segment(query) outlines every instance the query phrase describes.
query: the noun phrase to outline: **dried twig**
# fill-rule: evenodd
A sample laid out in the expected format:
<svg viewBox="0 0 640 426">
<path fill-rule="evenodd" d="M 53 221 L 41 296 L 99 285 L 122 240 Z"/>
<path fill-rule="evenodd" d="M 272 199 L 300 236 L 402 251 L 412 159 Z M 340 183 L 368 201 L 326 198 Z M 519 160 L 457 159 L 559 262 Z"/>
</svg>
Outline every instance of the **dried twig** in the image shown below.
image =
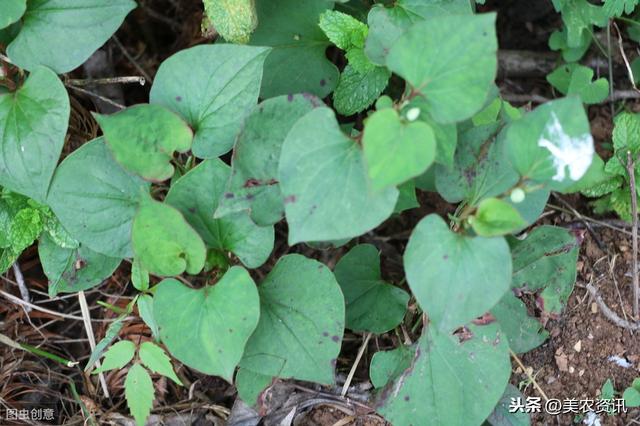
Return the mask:
<svg viewBox="0 0 640 426">
<path fill-rule="evenodd" d="M 80 291 L 78 294 L 78 298 L 83 317 L 83 321 L 92 352 L 95 351 L 96 346 L 95 337 L 92 327 L 89 310 L 84 291 Z M 103 373 L 99 373 L 99 380 L 104 394 L 106 398 L 109 398 L 109 394 L 105 378 Z M 99 368 L 100 366 L 100 361 L 96 361 L 95 366 Z"/>
<path fill-rule="evenodd" d="M 599 308 L 602 312 L 604 316 L 616 325 L 622 328 L 633 331 L 640 330 L 640 323 L 627 321 L 621 318 L 607 306 L 596 288 L 591 283 L 587 283 L 585 286 L 594 298 Z"/>
<path fill-rule="evenodd" d="M 640 286 L 638 274 L 638 219 L 637 200 L 635 176 L 635 162 L 632 157 L 631 151 L 627 150 L 627 172 L 629 176 L 630 184 L 630 191 L 632 211 L 632 252 L 633 258 L 632 262 L 633 304 L 633 313 L 634 319 L 639 319 L 639 308 L 638 303 L 640 295 Z"/>
<path fill-rule="evenodd" d="M 125 106 L 119 104 L 115 102 L 108 98 L 104 97 L 100 95 L 73 85 L 65 84 L 65 86 L 69 88 L 92 97 L 99 99 L 119 109 L 125 109 Z"/>
<path fill-rule="evenodd" d="M 28 289 L 26 286 L 23 275 L 17 261 L 12 265 L 12 269 L 23 301 L 30 303 L 30 297 Z M 28 304 L 24 304 L 23 309 L 27 312 L 31 312 L 32 308 Z"/>
<path fill-rule="evenodd" d="M 620 52 L 626 67 L 630 82 L 634 90 L 640 93 L 640 90 L 636 86 L 632 68 L 631 67 L 623 47 L 623 41 L 620 30 L 616 23 L 613 21 L 614 28 L 615 27 L 617 32 L 618 44 Z"/>
<path fill-rule="evenodd" d="M 529 380 L 530 380 L 534 387 L 543 398 L 546 401 L 550 400 L 534 378 L 525 367 L 521 360 L 513 350 L 509 349 L 510 353 L 512 357 L 527 376 Z"/>
<path fill-rule="evenodd" d="M 112 39 L 127 59 L 145 79 L 151 83 L 154 83 L 150 76 L 144 69 L 128 51 L 124 45 L 120 42 L 119 38 L 115 35 L 113 35 Z"/>
<path fill-rule="evenodd" d="M 75 86 L 75 87 L 82 86 L 98 85 L 111 84 L 133 84 L 137 83 L 143 86 L 147 83 L 145 77 L 139 76 L 123 76 L 121 77 L 115 77 L 79 79 L 68 79 L 64 82 L 68 85 Z"/>
<path fill-rule="evenodd" d="M 341 396 L 345 396 L 347 392 L 359 363 L 371 337 L 372 333 L 367 333 L 365 337 L 364 341 L 359 350 L 357 354 L 356 358 L 348 375 L 346 379 L 341 392 Z"/>
</svg>

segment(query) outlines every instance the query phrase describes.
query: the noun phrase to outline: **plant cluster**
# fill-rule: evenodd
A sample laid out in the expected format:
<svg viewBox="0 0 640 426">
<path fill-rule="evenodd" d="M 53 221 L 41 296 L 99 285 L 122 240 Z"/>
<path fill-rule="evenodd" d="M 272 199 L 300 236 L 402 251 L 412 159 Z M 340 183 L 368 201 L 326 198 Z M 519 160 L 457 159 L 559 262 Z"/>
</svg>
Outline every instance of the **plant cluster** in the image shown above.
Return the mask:
<svg viewBox="0 0 640 426">
<path fill-rule="evenodd" d="M 566 96 L 525 112 L 501 100 L 494 82 L 497 68 L 495 14 L 477 14 L 468 0 L 428 1 L 402 0 L 353 11 L 332 0 L 206 1 L 207 22 L 226 40 L 178 51 L 159 66 L 148 101 L 109 115 L 94 114 L 103 134 L 59 161 L 69 125 L 69 96 L 59 75 L 75 69 L 111 36 L 136 4 L 130 0 L 89 0 L 81 8 L 75 0 L 4 0 L 0 5 L 0 42 L 7 46 L 0 86 L 0 270 L 6 270 L 23 250 L 37 240 L 41 264 L 51 283 L 49 293 L 76 292 L 101 284 L 125 259 L 131 262 L 131 281 L 138 295 L 91 355 L 87 371 L 104 355 L 100 372 L 130 364 L 125 384 L 127 401 L 138 425 L 150 414 L 154 392 L 149 370 L 180 383 L 164 350 L 190 368 L 234 382 L 243 401 L 253 406 L 276 377 L 333 385 L 344 331 L 382 333 L 396 329 L 407 317 L 410 300 L 419 320 L 409 326 L 423 330 L 416 343 L 373 355 L 370 373 L 377 412 L 394 424 L 480 424 L 517 389 L 506 386 L 511 373 L 510 354 L 531 351 L 548 337 L 540 322 L 531 316 L 523 300 L 530 297 L 544 317 L 559 315 L 574 286 L 579 242 L 573 232 L 554 226 L 529 227 L 539 219 L 551 191 L 577 192 L 602 179 L 602 162 L 595 152 L 583 103 L 596 102 L 608 90 L 579 65 L 566 65 L 549 79 Z M 433 191 L 458 208 L 449 218 L 430 213 L 411 232 L 403 257 L 407 286 L 383 279 L 378 248 L 357 241 L 391 217 L 418 205 L 415 191 Z M 577 60 L 585 52 L 591 26 L 605 24 L 604 10 L 629 12 L 637 2 L 608 1 L 602 9 L 582 0 L 556 0 L 567 27 L 552 38 L 567 60 Z M 349 245 L 334 269 L 297 253 L 282 256 L 260 283 L 248 272 L 267 262 L 274 248 L 274 225 L 286 220 L 289 244 Z M 156 342 L 115 341 L 125 319 L 135 308 L 150 329 Z M 628 144 L 625 134 L 636 118 L 620 117 L 614 143 Z M 324 53 L 332 45 L 347 63 L 341 70 Z M 206 286 L 186 285 L 202 276 Z"/>
</svg>

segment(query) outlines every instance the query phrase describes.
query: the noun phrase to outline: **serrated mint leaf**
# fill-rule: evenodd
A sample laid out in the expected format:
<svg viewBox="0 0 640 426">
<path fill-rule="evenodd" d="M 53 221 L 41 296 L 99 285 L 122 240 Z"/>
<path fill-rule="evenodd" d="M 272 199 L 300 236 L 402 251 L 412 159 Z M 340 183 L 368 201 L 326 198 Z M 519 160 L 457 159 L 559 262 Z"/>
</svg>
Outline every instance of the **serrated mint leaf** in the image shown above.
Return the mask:
<svg viewBox="0 0 640 426">
<path fill-rule="evenodd" d="M 218 34 L 231 43 L 239 43 L 244 44 L 248 42 L 251 34 L 258 24 L 255 0 L 203 0 L 205 12 Z"/>
<path fill-rule="evenodd" d="M 525 221 L 517 210 L 512 205 L 505 201 L 497 198 L 486 198 L 479 203 L 476 213 L 470 220 L 471 225 L 476 234 L 486 237 L 490 237 L 504 235 L 515 231 L 526 225 Z"/>
<path fill-rule="evenodd" d="M 114 344 L 106 351 L 104 359 L 100 368 L 93 370 L 92 374 L 96 374 L 115 369 L 121 369 L 132 360 L 135 353 L 135 344 L 130 341 L 121 341 Z"/>
<path fill-rule="evenodd" d="M 364 72 L 359 72 L 350 62 L 341 73 L 338 85 L 333 95 L 334 105 L 337 112 L 343 115 L 347 116 L 355 114 L 364 110 L 373 104 L 387 86 L 389 78 L 391 74 L 386 68 L 374 66 L 369 68 Z"/>
<path fill-rule="evenodd" d="M 395 109 L 385 109 L 377 111 L 366 120 L 362 142 L 369 176 L 375 191 L 391 186 L 396 186 L 408 180 L 425 172 L 435 159 L 436 151 L 436 145 L 435 136 L 430 126 L 423 121 L 411 121 L 401 118 Z"/>
<path fill-rule="evenodd" d="M 26 11 L 26 0 L 4 0 L 0 5 L 0 29 L 5 28 L 14 23 L 18 21 Z"/>
<path fill-rule="evenodd" d="M 297 254 L 282 256 L 258 288 L 260 295 L 260 322 L 248 342 L 240 366 L 259 374 L 331 384 L 335 382 L 334 372 L 336 360 L 340 349 L 344 328 L 344 301 L 341 290 L 332 273 L 326 266 L 316 261 Z"/>
<path fill-rule="evenodd" d="M 155 77 L 150 96 L 150 103 L 162 105 L 176 112 L 186 120 L 195 132 L 192 151 L 198 158 L 210 158 L 222 155 L 231 149 L 246 117 L 257 101 L 262 77 L 262 68 L 269 48 L 219 44 L 197 46 L 178 52 L 170 57 L 161 64 Z"/>
<path fill-rule="evenodd" d="M 426 331 L 417 343 L 417 352 L 410 367 L 389 385 L 386 392 L 381 392 L 376 409 L 386 420 L 395 425 L 430 424 L 439 426 L 480 424 L 489 416 L 496 404 L 500 399 L 509 379 L 511 368 L 506 338 L 495 324 L 480 326 L 470 324 L 467 329 L 471 337 L 461 341 L 460 337 L 439 332 L 431 328 Z"/>
<path fill-rule="evenodd" d="M 610 18 L 615 16 L 619 17 L 625 14 L 632 14 L 638 4 L 638 0 L 604 0 L 604 11 Z"/>
<path fill-rule="evenodd" d="M 55 167 L 61 152 L 67 130 L 70 111 L 69 99 L 63 84 L 51 70 L 43 67 L 36 67 L 21 87 L 14 93 L 0 94 L 0 170 L 0 184 L 8 189 L 28 196 L 40 202 L 44 202 Z"/>
<path fill-rule="evenodd" d="M 175 276 L 186 272 L 193 275 L 198 273 L 203 269 L 206 256 L 206 248 L 200 236 L 187 222 L 181 213 L 169 204 L 158 202 L 148 197 L 140 205 L 133 222 L 132 237 L 133 249 L 136 257 L 144 268 L 153 274 L 163 276 Z"/>
<path fill-rule="evenodd" d="M 511 124 L 507 132 L 508 143 L 506 148 L 511 162 L 520 175 L 543 184 L 549 189 L 561 190 L 568 187 L 580 179 L 587 171 L 590 165 L 595 151 L 588 120 L 578 97 L 570 97 L 546 103 Z"/>
<path fill-rule="evenodd" d="M 62 292 L 69 293 L 89 289 L 97 285 L 110 276 L 121 263 L 121 259 L 103 255 L 81 245 L 77 248 L 63 248 L 57 245 L 48 234 L 44 233 L 40 238 L 38 248 L 39 256 L 42 267 L 49 281 L 48 293 L 51 298 Z"/>
<path fill-rule="evenodd" d="M 253 222 L 246 211 L 231 214 L 219 219 L 214 219 L 213 212 L 217 209 L 219 201 L 223 196 L 225 184 L 228 180 L 230 175 L 230 167 L 218 159 L 209 159 L 201 163 L 179 179 L 173 184 L 165 200 L 169 204 L 173 206 L 181 212 L 187 221 L 200 235 L 209 248 L 230 251 L 236 255 L 247 268 L 255 268 L 263 264 L 272 252 L 274 241 L 274 231 L 272 226 L 260 227 Z"/>
<path fill-rule="evenodd" d="M 173 356 L 188 366 L 204 373 L 219 376 L 231 383 L 235 368 L 242 356 L 247 340 L 256 327 L 260 313 L 258 290 L 247 271 L 240 267 L 234 266 L 213 286 L 207 286 L 197 290 L 192 289 L 174 279 L 166 279 L 158 285 L 154 298 L 154 315 L 158 325 L 162 341 Z"/>
<path fill-rule="evenodd" d="M 342 133 L 333 112 L 327 108 L 317 108 L 305 115 L 293 126 L 283 145 L 279 168 L 279 179 L 284 197 L 286 217 L 289 227 L 289 244 L 306 241 L 324 241 L 355 237 L 376 227 L 392 214 L 399 192 L 393 187 L 377 192 L 371 188 L 366 169 L 363 152 L 357 143 Z"/>
<path fill-rule="evenodd" d="M 354 48 L 363 48 L 368 31 L 367 25 L 361 22 L 352 16 L 342 12 L 331 10 L 327 10 L 320 15 L 319 24 L 320 27 L 332 43 L 336 45 L 340 49 L 348 51 Z"/>
<path fill-rule="evenodd" d="M 282 145 L 289 131 L 298 119 L 314 108 L 324 105 L 320 99 L 308 94 L 298 94 L 281 96 L 267 100 L 258 105 L 248 117 L 235 145 L 230 178 L 214 216 L 220 218 L 239 211 L 248 210 L 252 220 L 258 225 L 265 226 L 279 222 L 284 217 L 284 201 L 278 179 L 278 167 Z"/>
<path fill-rule="evenodd" d="M 134 364 L 128 371 L 125 381 L 125 395 L 129 409 L 135 420 L 137 426 L 144 426 L 151 410 L 154 398 L 154 388 L 151 378 L 146 370 L 139 364 Z"/>
<path fill-rule="evenodd" d="M 147 104 L 139 104 L 110 115 L 94 114 L 96 120 L 103 130 L 104 137 L 115 159 L 129 171 L 138 175 L 149 181 L 159 182 L 170 178 L 174 173 L 174 168 L 171 162 L 175 151 L 182 153 L 186 152 L 190 149 L 193 138 L 193 133 L 187 124 L 178 115 L 159 105 Z"/>
<path fill-rule="evenodd" d="M 47 66 L 59 74 L 68 72 L 79 66 L 86 60 L 111 37 L 122 23 L 127 14 L 136 7 L 136 2 L 129 0 L 113 0 L 106 2 L 102 0 L 85 0 L 81 2 L 74 0 L 30 0 L 27 4 L 27 9 L 22 19 L 22 28 L 16 37 L 7 48 L 8 57 L 19 67 L 32 71 L 39 65 Z"/>
<path fill-rule="evenodd" d="M 264 75 L 260 95 L 263 99 L 295 93 L 309 93 L 323 98 L 333 91 L 339 77 L 339 72 L 336 66 L 327 59 L 325 52 L 330 43 L 318 25 L 320 15 L 325 11 L 333 8 L 334 1 L 328 0 L 301 1 L 296 0 L 271 0 L 257 2 L 258 26 L 251 38 L 250 45 L 269 46 L 273 48 L 264 64 Z"/>
<path fill-rule="evenodd" d="M 131 237 L 133 219 L 138 208 L 142 195 L 148 191 L 149 184 L 124 170 L 113 158 L 102 138 L 98 138 L 82 146 L 66 158 L 56 170 L 47 199 L 47 203 L 65 228 L 76 239 L 92 250 L 112 257 L 123 258 L 132 256 Z"/>
<path fill-rule="evenodd" d="M 383 333 L 391 330 L 401 323 L 406 312 L 409 296 L 405 291 L 382 280 L 380 266 L 379 252 L 375 246 L 368 244 L 362 244 L 354 247 L 340 259 L 335 268 L 335 275 L 345 297 L 346 307 L 346 327 L 354 331 L 367 331 L 375 333 Z"/>
<path fill-rule="evenodd" d="M 503 238 L 471 237 L 454 233 L 438 215 L 431 214 L 420 221 L 412 233 L 404 255 L 404 266 L 408 282 L 417 301 L 428 315 L 433 328 L 445 332 L 449 332 L 483 314 L 493 307 L 502 297 L 510 286 L 512 270 L 509 247 Z"/>
<path fill-rule="evenodd" d="M 640 114 L 634 113 L 624 112 L 615 116 L 614 123 L 615 124 L 612 137 L 613 141 L 614 150 L 631 150 L 631 152 L 635 154 L 640 152 Z"/>
<path fill-rule="evenodd" d="M 365 46 L 366 56 L 377 65 L 385 65 L 388 52 L 391 47 L 400 36 L 413 24 L 428 18 L 450 15 L 450 14 L 459 15 L 469 14 L 473 13 L 469 0 L 446 0 L 434 1 L 412 0 L 398 0 L 393 3 L 393 7 L 388 7 L 378 4 L 371 8 L 367 19 L 369 27 L 369 31 Z"/>
<path fill-rule="evenodd" d="M 31 245 L 40 234 L 42 232 L 43 226 L 42 219 L 39 211 L 33 208 L 25 208 L 16 212 L 11 221 L 11 224 L 9 228 L 8 241 L 10 246 L 16 251 L 20 252 Z"/>
<path fill-rule="evenodd" d="M 144 342 L 140 345 L 139 352 L 140 360 L 144 366 L 148 368 L 151 372 L 157 373 L 169 378 L 177 384 L 182 386 L 182 383 L 176 375 L 173 369 L 170 358 L 166 354 L 162 348 L 151 342 Z"/>
<path fill-rule="evenodd" d="M 391 48 L 386 63 L 390 70 L 407 80 L 414 90 L 426 98 L 425 103 L 431 116 L 438 122 L 449 123 L 463 120 L 470 117 L 481 109 L 486 99 L 497 70 L 495 22 L 495 14 L 443 16 L 417 23 L 402 35 Z M 459 29 L 452 33 L 450 28 Z"/>
</svg>

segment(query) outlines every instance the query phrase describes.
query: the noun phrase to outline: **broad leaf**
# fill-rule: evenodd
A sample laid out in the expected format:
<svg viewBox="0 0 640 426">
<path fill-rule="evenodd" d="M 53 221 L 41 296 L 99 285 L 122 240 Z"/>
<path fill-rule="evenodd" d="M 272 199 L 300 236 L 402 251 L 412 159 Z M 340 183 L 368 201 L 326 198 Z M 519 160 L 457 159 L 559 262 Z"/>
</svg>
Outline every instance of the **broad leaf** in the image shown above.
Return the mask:
<svg viewBox="0 0 640 426">
<path fill-rule="evenodd" d="M 289 131 L 298 119 L 314 108 L 323 105 L 321 100 L 310 95 L 296 94 L 269 99 L 261 103 L 248 117 L 235 145 L 232 160 L 232 171 L 223 196 L 215 213 L 215 217 L 223 217 L 234 212 L 249 210 L 252 220 L 258 224 L 264 226 L 273 224 L 281 220 L 284 215 L 284 201 L 278 180 L 278 167 L 282 145 Z"/>
<path fill-rule="evenodd" d="M 345 310 L 343 297 L 339 286 L 330 270 L 320 262 L 295 254 L 283 256 L 258 288 L 260 295 L 260 322 L 248 342 L 240 366 L 259 374 L 287 378 L 293 378 L 327 384 L 333 384 L 336 359 L 340 350 L 344 327 Z"/>
<path fill-rule="evenodd" d="M 565 229 L 551 226 L 540 226 L 535 229 L 523 240 L 512 239 L 510 243 L 513 260 L 513 272 L 512 287 L 534 292 L 540 290 L 540 308 L 547 312 L 559 314 L 566 303 L 572 291 L 576 278 L 576 265 L 579 247 L 576 237 L 569 231 Z"/>
<path fill-rule="evenodd" d="M 486 421 L 490 426 L 529 426 L 531 423 L 530 414 L 524 411 L 525 410 L 513 412 L 511 406 L 514 399 L 519 398 L 523 401 L 527 401 L 522 393 L 516 387 L 511 384 L 508 384 L 502 397 Z"/>
<path fill-rule="evenodd" d="M 325 52 L 330 43 L 318 25 L 320 13 L 333 8 L 333 0 L 318 0 L 301 2 L 297 0 L 271 0 L 257 2 L 258 26 L 251 38 L 250 44 L 274 47 L 264 64 L 264 76 L 260 94 L 263 99 L 294 93 L 310 93 L 323 98 L 333 91 L 339 76 L 338 68 L 327 59 Z"/>
<path fill-rule="evenodd" d="M 591 38 L 593 34 L 593 29 L 592 25 L 596 25 L 600 27 L 605 27 L 609 18 L 604 12 L 604 8 L 591 3 L 587 0 L 552 0 L 556 10 L 561 12 L 562 19 L 565 25 L 566 31 L 566 43 L 569 48 L 578 48 L 582 46 L 585 38 Z"/>
<path fill-rule="evenodd" d="M 382 393 L 376 410 L 395 426 L 424 425 L 460 426 L 481 424 L 489 415 L 501 397 L 508 382 L 511 371 L 507 342 L 496 325 L 478 326 L 472 324 L 467 327 L 470 336 L 461 341 L 458 336 L 440 333 L 432 329 L 427 330 L 419 341 L 415 357 L 411 366 Z"/>
<path fill-rule="evenodd" d="M 223 197 L 224 187 L 230 176 L 230 168 L 218 158 L 204 161 L 175 182 L 167 195 L 165 201 L 179 210 L 208 246 L 215 249 L 231 251 L 249 268 L 255 268 L 263 264 L 269 256 L 273 248 L 274 240 L 274 231 L 272 226 L 260 227 L 253 222 L 245 211 L 228 215 L 220 219 L 214 219 L 213 212 L 217 209 L 219 200 Z"/>
<path fill-rule="evenodd" d="M 92 250 L 112 257 L 123 258 L 132 256 L 131 240 L 132 224 L 142 196 L 148 189 L 148 184 L 141 179 L 125 171 L 113 158 L 102 138 L 87 143 L 67 157 L 57 169 L 53 178 L 47 202 L 64 227 L 79 241 Z"/>
<path fill-rule="evenodd" d="M 93 114 L 96 120 L 103 130 L 104 137 L 116 160 L 128 170 L 148 180 L 158 182 L 166 180 L 174 175 L 174 168 L 171 164 L 174 151 L 184 153 L 190 149 L 193 137 L 193 133 L 187 124 L 174 113 L 158 105 L 140 104 L 110 115 Z"/>
<path fill-rule="evenodd" d="M 109 277 L 121 263 L 121 259 L 107 256 L 97 253 L 81 244 L 78 248 L 64 248 L 57 245 L 45 232 L 40 238 L 38 249 L 41 265 L 49 281 L 48 293 L 53 299 L 59 292 L 70 293 L 88 289 L 100 284 L 103 280 Z"/>
<path fill-rule="evenodd" d="M 578 95 L 585 104 L 596 104 L 602 102 L 609 94 L 609 85 L 607 79 L 602 78 L 592 81 L 594 75 L 594 71 L 587 67 L 576 64 L 565 64 L 555 70 L 547 76 L 547 81 L 564 95 Z"/>
<path fill-rule="evenodd" d="M 149 272 L 143 267 L 138 259 L 134 259 L 132 263 L 131 270 L 131 281 L 134 287 L 138 290 L 142 292 L 149 290 Z"/>
<path fill-rule="evenodd" d="M 136 7 L 136 2 L 129 0 L 85 0 L 81 2 L 77 0 L 28 0 L 27 10 L 22 19 L 22 27 L 18 35 L 7 47 L 7 54 L 14 63 L 20 67 L 32 71 L 39 65 L 45 65 L 60 74 L 69 72 L 83 63 L 114 34 L 128 13 Z"/>
<path fill-rule="evenodd" d="M 0 30 L 7 27 L 20 19 L 26 10 L 26 0 L 4 0 L 0 5 Z"/>
<path fill-rule="evenodd" d="M 138 298 L 137 303 L 138 311 L 140 316 L 144 322 L 150 329 L 155 340 L 159 342 L 159 332 L 158 327 L 153 311 L 153 299 L 150 295 L 146 294 L 141 294 Z"/>
<path fill-rule="evenodd" d="M 151 342 L 146 341 L 140 345 L 139 354 L 140 360 L 144 366 L 148 368 L 151 372 L 157 373 L 169 378 L 177 384 L 182 386 L 182 383 L 176 375 L 171 364 L 171 359 L 166 354 L 162 348 Z"/>
<path fill-rule="evenodd" d="M 524 303 L 509 290 L 498 303 L 491 309 L 491 313 L 499 323 L 501 328 L 506 335 L 511 349 L 517 353 L 525 353 L 541 345 L 547 338 L 549 334 L 538 320 L 530 316 Z"/>
<path fill-rule="evenodd" d="M 393 350 L 376 352 L 371 359 L 370 369 L 369 373 L 372 385 L 377 389 L 382 388 L 402 374 L 406 369 L 410 367 L 415 355 L 415 347 L 411 346 L 401 346 Z"/>
<path fill-rule="evenodd" d="M 473 230 L 480 236 L 488 237 L 504 235 L 516 231 L 527 224 L 520 214 L 512 205 L 505 201 L 497 198 L 486 198 L 480 202 L 475 215 L 469 219 Z"/>
<path fill-rule="evenodd" d="M 247 271 L 240 267 L 233 267 L 213 286 L 207 286 L 198 290 L 191 289 L 173 279 L 167 279 L 158 284 L 154 300 L 154 315 L 159 327 L 161 339 L 173 356 L 188 366 L 207 374 L 220 376 L 231 383 L 235 368 L 242 356 L 247 340 L 256 327 L 260 313 L 258 290 Z"/>
<path fill-rule="evenodd" d="M 249 406 L 255 406 L 261 393 L 272 383 L 273 377 L 260 374 L 251 371 L 240 367 L 235 378 L 235 384 L 238 392 L 238 396 Z"/>
<path fill-rule="evenodd" d="M 135 344 L 130 341 L 121 341 L 112 345 L 105 354 L 105 357 L 100 368 L 95 369 L 91 374 L 96 374 L 115 369 L 121 369 L 132 360 L 135 352 Z"/>
<path fill-rule="evenodd" d="M 624 14 L 631 14 L 640 1 L 636 0 L 605 0 L 604 9 L 605 14 L 611 17 L 615 16 L 619 17 Z"/>
<path fill-rule="evenodd" d="M 279 168 L 279 179 L 285 200 L 285 209 L 289 230 L 289 244 L 305 241 L 321 241 L 334 240 L 358 236 L 374 228 L 384 221 L 393 211 L 398 195 L 397 189 L 391 187 L 377 193 L 371 189 L 361 149 L 358 144 L 342 133 L 333 112 L 327 108 L 317 108 L 304 116 L 293 126 L 283 145 Z"/>
<path fill-rule="evenodd" d="M 43 67 L 36 67 L 23 85 L 14 93 L 0 94 L 0 169 L 0 185 L 14 191 L 28 196 L 40 202 L 44 202 L 54 170 L 63 146 L 68 124 L 70 109 L 68 96 L 62 83 L 52 71 Z"/>
<path fill-rule="evenodd" d="M 193 152 L 197 157 L 208 158 L 220 156 L 231 149 L 247 114 L 251 111 L 257 101 L 262 77 L 262 67 L 269 50 L 268 48 L 218 44 L 197 46 L 176 53 L 162 63 L 157 72 L 150 94 L 150 102 L 162 105 L 178 113 L 187 121 L 194 131 Z"/>
<path fill-rule="evenodd" d="M 588 170 L 595 151 L 588 120 L 578 97 L 572 97 L 546 103 L 510 125 L 507 134 L 507 152 L 514 167 L 522 176 L 543 184 L 549 189 L 561 190 L 570 186 L 580 179 Z"/>
<path fill-rule="evenodd" d="M 198 233 L 186 222 L 184 217 L 178 210 L 167 204 L 158 202 L 148 198 L 141 205 L 134 219 L 132 234 L 133 249 L 136 257 L 144 268 L 153 274 L 163 276 L 175 276 L 186 272 L 193 275 L 198 273 L 203 269 L 206 256 L 206 248 Z"/>
<path fill-rule="evenodd" d="M 375 246 L 368 244 L 362 244 L 356 246 L 340 259 L 335 268 L 335 275 L 344 293 L 346 305 L 346 327 L 354 331 L 368 331 L 376 333 L 382 333 L 391 330 L 401 323 L 407 308 L 409 296 L 404 290 L 383 281 L 381 276 L 379 253 Z"/>
<path fill-rule="evenodd" d="M 435 329 L 447 332 L 463 325 L 486 312 L 498 302 L 509 287 L 512 272 L 510 251 L 506 241 L 502 238 L 470 237 L 454 233 L 438 215 L 431 214 L 420 221 L 413 231 L 404 254 L 404 266 L 408 282 L 418 303 L 426 312 Z"/>
<path fill-rule="evenodd" d="M 501 132 L 502 125 L 497 123 L 474 127 L 461 131 L 458 136 L 457 148 L 455 152 L 453 168 L 438 166 L 435 171 L 435 181 L 437 190 L 447 202 L 458 202 L 464 200 L 473 205 L 478 203 L 481 199 L 502 194 L 518 182 L 519 177 L 508 159 L 505 148 L 506 141 L 505 136 L 506 132 Z"/>
<path fill-rule="evenodd" d="M 417 23 L 401 36 L 392 47 L 387 58 L 387 65 L 390 70 L 406 79 L 413 89 L 425 97 L 428 111 L 437 122 L 447 123 L 460 121 L 470 117 L 481 109 L 486 99 L 497 70 L 495 23 L 496 16 L 492 14 L 473 15 L 442 16 Z M 450 30 L 456 28 L 455 33 Z"/>
<path fill-rule="evenodd" d="M 385 7 L 380 4 L 374 5 L 369 12 L 367 20 L 370 28 L 366 42 L 365 49 L 367 55 L 370 60 L 379 65 L 385 65 L 387 55 L 391 47 L 396 41 L 413 23 L 421 21 L 427 18 L 432 18 L 451 14 L 460 15 L 473 13 L 469 1 L 465 0 L 446 0 L 434 1 L 412 0 L 398 0 L 393 3 L 393 7 Z"/>
<path fill-rule="evenodd" d="M 149 416 L 154 398 L 154 389 L 152 381 L 147 371 L 141 365 L 136 363 L 130 368 L 125 381 L 125 395 L 129 409 L 135 420 L 137 426 L 144 426 L 147 418 Z"/>
<path fill-rule="evenodd" d="M 403 120 L 393 108 L 378 110 L 365 121 L 364 135 L 362 141 L 364 153 L 367 163 L 368 173 L 375 191 L 390 186 L 396 186 L 408 180 L 425 172 L 435 159 L 436 151 L 436 143 L 434 133 L 429 125 L 424 122 Z"/>
</svg>

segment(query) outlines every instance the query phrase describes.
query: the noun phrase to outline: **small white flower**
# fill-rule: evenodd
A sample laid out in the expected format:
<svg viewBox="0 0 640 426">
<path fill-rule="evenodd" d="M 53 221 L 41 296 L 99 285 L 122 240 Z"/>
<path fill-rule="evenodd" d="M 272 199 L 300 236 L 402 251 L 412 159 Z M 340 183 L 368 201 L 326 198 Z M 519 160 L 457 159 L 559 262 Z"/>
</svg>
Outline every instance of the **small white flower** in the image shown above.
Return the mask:
<svg viewBox="0 0 640 426">
<path fill-rule="evenodd" d="M 560 182 L 565 179 L 566 167 L 569 167 L 569 177 L 574 181 L 579 180 L 586 172 L 591 164 L 594 152 L 593 140 L 591 135 L 587 133 L 577 137 L 572 137 L 565 133 L 560 123 L 556 114 L 552 112 L 552 121 L 546 127 L 545 132 L 538 142 L 538 146 L 548 149 L 553 157 L 553 162 L 556 172 L 552 179 Z"/>
<path fill-rule="evenodd" d="M 419 116 L 421 111 L 420 108 L 416 107 L 412 107 L 414 108 L 410 108 L 406 113 L 406 119 L 411 122 L 415 121 Z"/>
<path fill-rule="evenodd" d="M 516 204 L 520 203 L 524 200 L 526 195 L 523 189 L 519 188 L 515 188 L 511 191 L 510 196 L 510 198 L 512 202 Z"/>
</svg>

